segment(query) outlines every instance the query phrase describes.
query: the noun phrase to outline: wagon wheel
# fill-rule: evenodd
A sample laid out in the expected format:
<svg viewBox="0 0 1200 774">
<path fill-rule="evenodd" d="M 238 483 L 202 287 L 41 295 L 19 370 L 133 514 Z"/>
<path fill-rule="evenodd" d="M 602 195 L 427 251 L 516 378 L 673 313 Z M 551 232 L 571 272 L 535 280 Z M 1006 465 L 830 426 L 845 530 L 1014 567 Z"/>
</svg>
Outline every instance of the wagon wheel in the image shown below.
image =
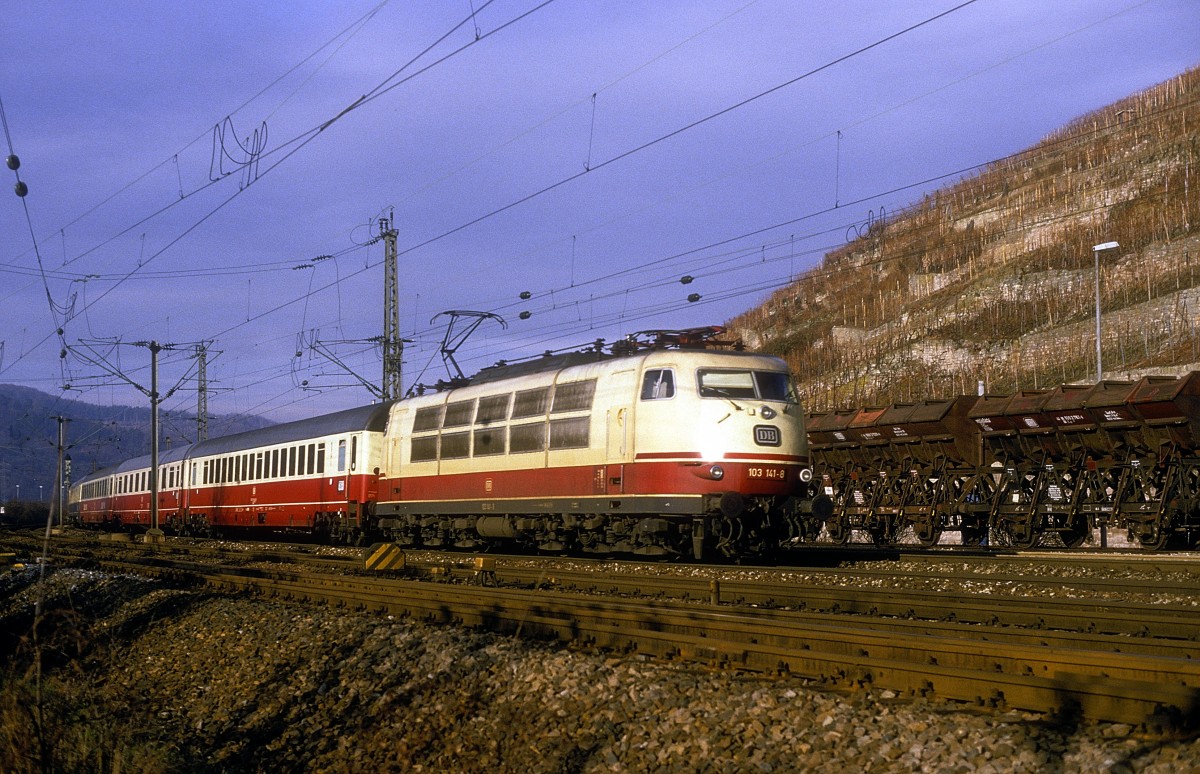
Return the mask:
<svg viewBox="0 0 1200 774">
<path fill-rule="evenodd" d="M 1075 516 L 1070 521 L 1066 527 L 1060 533 L 1060 537 L 1065 547 L 1072 549 L 1080 547 L 1090 535 L 1091 530 L 1088 520 L 1085 516 Z"/>
<path fill-rule="evenodd" d="M 940 539 L 942 532 L 940 520 L 937 513 L 922 513 L 912 524 L 914 536 L 922 547 L 930 547 L 936 545 Z"/>
<path fill-rule="evenodd" d="M 851 531 L 848 518 L 843 514 L 836 514 L 827 519 L 826 526 L 830 540 L 835 543 L 841 545 L 848 543 L 851 536 Z"/>
<path fill-rule="evenodd" d="M 1171 520 L 1166 514 L 1162 514 L 1152 522 L 1143 523 L 1133 534 L 1143 549 L 1154 551 L 1163 550 L 1167 545 L 1173 533 L 1170 527 Z"/>
<path fill-rule="evenodd" d="M 986 525 L 980 526 L 962 527 L 961 532 L 961 544 L 964 546 L 977 547 L 982 545 L 986 536 L 988 531 Z"/>
<path fill-rule="evenodd" d="M 1019 522 L 1009 522 L 1000 530 L 1011 546 L 1020 549 L 1031 549 L 1039 542 L 1040 534 L 1036 531 L 1031 517 L 1028 517 Z"/>
</svg>

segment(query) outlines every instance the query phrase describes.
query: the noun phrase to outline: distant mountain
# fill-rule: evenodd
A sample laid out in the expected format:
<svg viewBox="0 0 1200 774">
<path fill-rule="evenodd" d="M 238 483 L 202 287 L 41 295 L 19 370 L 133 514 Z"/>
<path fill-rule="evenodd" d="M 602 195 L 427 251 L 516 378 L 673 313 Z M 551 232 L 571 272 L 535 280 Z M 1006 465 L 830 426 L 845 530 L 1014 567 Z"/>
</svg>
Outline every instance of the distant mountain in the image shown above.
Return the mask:
<svg viewBox="0 0 1200 774">
<path fill-rule="evenodd" d="M 66 443 L 74 478 L 150 451 L 150 407 L 100 406 L 49 394 L 31 388 L 9 384 L 0 384 L 0 502 L 18 498 L 25 500 L 50 499 L 55 475 L 59 416 L 66 418 Z M 196 436 L 196 416 L 188 413 L 160 411 L 160 449 L 164 450 L 193 442 Z M 210 435 L 218 435 L 213 430 L 217 425 L 221 435 L 264 427 L 273 423 L 259 416 L 229 415 L 209 419 Z"/>
</svg>

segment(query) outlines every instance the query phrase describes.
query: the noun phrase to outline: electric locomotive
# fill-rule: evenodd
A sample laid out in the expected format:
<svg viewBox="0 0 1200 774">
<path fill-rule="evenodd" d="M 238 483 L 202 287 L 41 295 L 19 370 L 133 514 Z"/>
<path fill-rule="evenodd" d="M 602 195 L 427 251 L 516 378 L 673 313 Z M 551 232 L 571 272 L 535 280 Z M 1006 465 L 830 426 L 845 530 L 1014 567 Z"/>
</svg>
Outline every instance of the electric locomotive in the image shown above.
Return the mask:
<svg viewBox="0 0 1200 774">
<path fill-rule="evenodd" d="M 650 333 L 650 341 L 632 337 L 607 354 L 599 349 L 486 369 L 462 387 L 394 403 L 385 434 L 385 461 L 373 526 L 400 545 L 479 549 L 494 543 L 509 543 L 540 551 L 714 558 L 768 553 L 784 543 L 819 529 L 820 519 L 812 514 L 811 472 L 803 414 L 785 362 L 773 356 L 720 349 L 720 328 Z"/>
</svg>

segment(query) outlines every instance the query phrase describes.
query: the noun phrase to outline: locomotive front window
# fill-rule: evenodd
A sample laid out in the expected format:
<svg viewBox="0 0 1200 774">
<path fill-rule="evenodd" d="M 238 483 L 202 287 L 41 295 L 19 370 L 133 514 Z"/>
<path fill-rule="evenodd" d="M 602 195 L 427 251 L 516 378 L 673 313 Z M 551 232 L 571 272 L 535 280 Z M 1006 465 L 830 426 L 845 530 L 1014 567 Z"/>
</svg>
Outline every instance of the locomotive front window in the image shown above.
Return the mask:
<svg viewBox="0 0 1200 774">
<path fill-rule="evenodd" d="M 785 372 L 761 371 L 703 370 L 698 371 L 700 397 L 717 398 L 782 401 L 792 403 L 797 402 L 789 375 Z"/>
<path fill-rule="evenodd" d="M 698 374 L 699 378 L 699 393 L 701 398 L 732 398 L 755 399 L 756 395 L 752 371 L 720 371 L 700 370 Z"/>
<path fill-rule="evenodd" d="M 760 398 L 764 400 L 785 401 L 789 403 L 797 402 L 791 378 L 786 372 L 762 371 L 755 371 L 754 376 Z"/>
</svg>

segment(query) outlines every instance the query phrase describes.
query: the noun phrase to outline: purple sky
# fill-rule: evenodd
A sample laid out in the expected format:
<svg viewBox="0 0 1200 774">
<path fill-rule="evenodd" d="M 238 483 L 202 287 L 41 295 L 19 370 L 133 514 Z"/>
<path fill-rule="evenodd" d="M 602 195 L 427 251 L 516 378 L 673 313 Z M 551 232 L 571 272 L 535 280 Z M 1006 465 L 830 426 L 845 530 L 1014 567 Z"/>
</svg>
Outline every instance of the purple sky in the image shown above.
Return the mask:
<svg viewBox="0 0 1200 774">
<path fill-rule="evenodd" d="M 379 379 L 379 351 L 354 342 L 382 333 L 383 247 L 363 244 L 378 232 L 378 216 L 392 212 L 399 232 L 401 328 L 407 338 L 404 385 L 446 377 L 438 351 L 447 309 L 490 311 L 505 317 L 508 328 L 486 321 L 456 356 L 468 373 L 491 363 L 637 331 L 719 323 L 756 304 L 839 243 L 872 213 L 897 211 L 954 178 L 886 193 L 1018 152 L 1073 118 L 1200 64 L 1200 5 L 1192 0 L 1015 1 L 895 2 L 535 2 L 154 3 L 16 3 L 6 10 L 0 84 L 8 135 L 30 194 L 15 197 L 11 171 L 1 200 L 0 380 L 92 402 L 143 405 L 146 399 L 79 356 L 102 354 L 147 385 L 149 353 L 128 343 L 149 340 L 180 345 L 211 339 L 211 413 L 252 412 L 286 420 L 370 402 L 370 395 L 308 345 L 318 339 L 363 377 Z M 192 360 L 176 350 L 163 355 L 159 386 L 165 391 L 182 378 Z M 196 398 L 189 382 L 163 405 L 190 411 Z M 248 167 L 240 149 L 257 134 L 263 153 Z"/>
</svg>

